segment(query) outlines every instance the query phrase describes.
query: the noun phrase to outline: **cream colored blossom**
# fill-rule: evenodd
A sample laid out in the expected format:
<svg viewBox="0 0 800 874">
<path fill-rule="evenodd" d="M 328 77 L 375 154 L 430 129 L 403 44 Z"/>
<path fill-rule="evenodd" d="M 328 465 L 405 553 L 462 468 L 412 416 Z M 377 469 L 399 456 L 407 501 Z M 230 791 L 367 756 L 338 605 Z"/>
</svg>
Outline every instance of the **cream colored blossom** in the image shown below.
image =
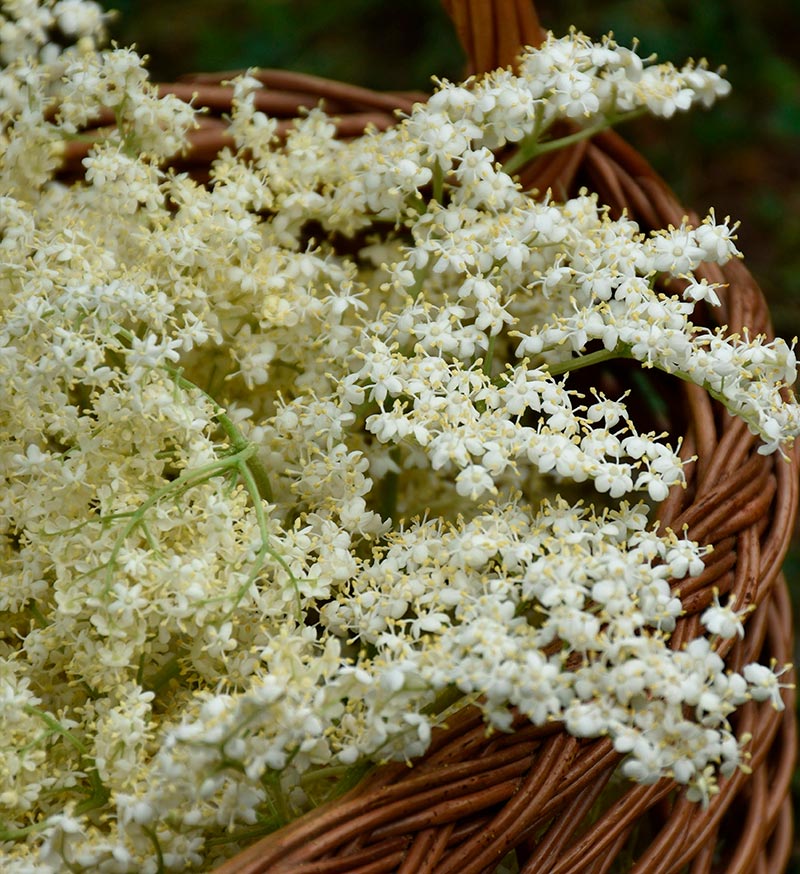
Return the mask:
<svg viewBox="0 0 800 874">
<path fill-rule="evenodd" d="M 723 96 L 728 83 L 702 65 L 653 65 L 608 38 L 597 44 L 577 32 L 525 53 L 519 68 L 440 87 L 393 129 L 343 143 L 321 108 L 306 113 L 280 144 L 276 121 L 255 110 L 255 77 L 237 79 L 231 128 L 234 144 L 213 162 L 208 186 L 162 165 L 184 147 L 195 110 L 157 92 L 134 50 L 98 48 L 104 17 L 93 2 L 13 0 L 0 13 L 0 745 L 1 869 L 16 872 L 184 870 L 217 862 L 236 849 L 229 836 L 245 827 L 269 830 L 326 798 L 342 766 L 423 754 L 450 692 L 479 703 L 494 728 L 509 728 L 513 706 L 539 725 L 556 718 L 577 736 L 607 735 L 626 760 L 621 773 L 646 783 L 670 775 L 703 803 L 744 760 L 727 718 L 747 699 L 782 706 L 780 672 L 758 663 L 731 674 L 712 647 L 716 637 L 742 634 L 744 616 L 716 602 L 702 617 L 709 634 L 674 652 L 668 639 L 683 608 L 669 582 L 701 574 L 707 549 L 672 532 L 655 533 L 644 498 L 659 502 L 684 479 L 680 447 L 637 426 L 627 398 L 577 391 L 570 371 L 606 358 L 627 357 L 704 387 L 776 452 L 800 432 L 800 414 L 784 390 L 797 378 L 794 348 L 785 342 L 709 329 L 693 322 L 696 301 L 718 302 L 715 288 L 692 275 L 701 262 L 736 258 L 735 225 L 714 218 L 646 235 L 628 218 L 613 220 L 594 195 L 532 200 L 513 176 L 515 164 L 559 143 L 549 139 L 554 121 L 568 118 L 586 133 L 646 108 L 664 115 Z M 104 109 L 117 121 L 84 159 L 85 179 L 68 185 L 55 179 L 65 142 Z M 599 494 L 598 508 L 559 497 L 564 482 Z M 503 146 L 512 154 L 504 167 L 491 151 Z M 74 45 L 52 43 L 54 24 Z"/>
</svg>

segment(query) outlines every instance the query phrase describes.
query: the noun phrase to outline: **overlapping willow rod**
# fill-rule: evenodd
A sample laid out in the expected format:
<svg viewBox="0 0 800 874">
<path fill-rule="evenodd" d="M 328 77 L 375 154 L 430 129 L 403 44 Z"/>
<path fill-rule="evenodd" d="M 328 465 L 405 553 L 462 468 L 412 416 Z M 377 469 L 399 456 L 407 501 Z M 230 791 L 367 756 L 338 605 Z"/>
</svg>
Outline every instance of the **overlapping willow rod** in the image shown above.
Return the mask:
<svg viewBox="0 0 800 874">
<path fill-rule="evenodd" d="M 598 815 L 594 807 L 620 759 L 607 739 L 576 740 L 556 723 L 536 728 L 517 718 L 512 733 L 487 735 L 479 710 L 467 707 L 436 732 L 429 752 L 410 767 L 395 762 L 377 768 L 353 791 L 251 846 L 216 870 L 219 874 L 489 874 L 512 848 L 516 849 L 521 874 L 602 874 L 626 858 L 632 874 L 772 874 L 784 868 L 791 845 L 790 781 L 795 755 L 794 699 L 789 692 L 784 712 L 750 702 L 737 712 L 732 722 L 736 735 L 750 734 L 751 775 L 737 770 L 705 809 L 689 802 L 667 778 L 651 786 L 633 785 Z M 713 589 L 736 595 L 736 604 L 754 604 L 744 640 L 728 640 L 720 651 L 732 670 L 754 660 L 791 661 L 791 611 L 780 567 L 790 539 L 798 501 L 797 462 L 758 454 L 756 438 L 698 387 L 680 385 L 673 412 L 672 432 L 683 434 L 683 456 L 697 458 L 686 467 L 688 488 L 675 487 L 660 507 L 659 522 L 715 548 L 701 576 L 681 583 L 680 592 L 685 611 L 670 642 L 678 648 L 700 633 L 699 614 L 710 604 Z M 534 162 L 519 174 L 526 188 L 566 196 L 585 184 L 618 214 L 625 210 L 645 229 L 679 225 L 686 212 L 644 159 L 616 134 L 608 132 Z M 368 124 L 384 129 L 425 95 L 384 94 L 307 75 L 267 70 L 258 75 L 267 87 L 256 95 L 257 107 L 280 119 L 283 132 L 301 107 L 323 106 L 337 117 L 340 137 L 358 136 Z M 443 0 L 468 56 L 470 73 L 512 64 L 521 45 L 539 43 L 543 34 L 529 0 Z M 233 91 L 222 84 L 232 73 L 195 75 L 160 88 L 207 109 L 181 167 L 203 179 L 218 150 L 231 143 L 224 119 Z M 769 312 L 757 284 L 740 262 L 702 272 L 712 282 L 726 283 L 718 318 L 733 331 L 772 334 Z M 74 143 L 65 157 L 64 173 L 79 175 L 87 144 Z"/>
</svg>

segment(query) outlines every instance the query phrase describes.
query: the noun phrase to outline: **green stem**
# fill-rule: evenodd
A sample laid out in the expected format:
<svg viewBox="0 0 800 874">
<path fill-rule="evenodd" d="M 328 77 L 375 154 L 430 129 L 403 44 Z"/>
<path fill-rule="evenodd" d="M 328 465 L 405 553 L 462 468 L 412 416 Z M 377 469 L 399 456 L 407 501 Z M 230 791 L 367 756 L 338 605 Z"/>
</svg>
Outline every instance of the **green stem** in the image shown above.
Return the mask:
<svg viewBox="0 0 800 874">
<path fill-rule="evenodd" d="M 305 786 L 312 785 L 321 780 L 327 780 L 333 778 L 339 778 L 346 774 L 352 770 L 352 766 L 346 765 L 336 765 L 332 766 L 322 767 L 306 772 L 300 776 L 300 785 Z"/>
<path fill-rule="evenodd" d="M 146 690 L 158 693 L 163 687 L 180 674 L 180 664 L 177 656 L 173 655 L 165 664 L 161 666 L 150 681 L 146 685 Z"/>
<path fill-rule="evenodd" d="M 4 825 L 0 824 L 0 841 L 19 841 L 25 839 L 41 830 L 48 828 L 51 824 L 47 818 L 46 818 L 28 826 L 16 829 L 7 829 Z"/>
<path fill-rule="evenodd" d="M 443 200 L 444 180 L 444 173 L 443 169 L 437 159 L 434 165 L 433 170 L 433 178 L 432 182 L 433 188 L 433 198 L 437 203 L 442 204 Z"/>
<path fill-rule="evenodd" d="M 209 479 L 217 473 L 246 460 L 255 453 L 255 446 L 248 444 L 245 449 L 232 456 L 215 461 L 196 469 L 186 471 L 175 480 L 167 484 L 150 495 L 133 514 L 117 539 L 113 548 L 107 564 L 107 578 L 105 590 L 105 595 L 111 590 L 113 573 L 119 553 L 128 537 L 140 524 L 144 518 L 148 510 L 169 494 L 182 491 Z"/>
<path fill-rule="evenodd" d="M 327 802 L 340 797 L 353 788 L 375 767 L 373 763 L 366 761 L 360 761 L 348 768 L 346 773 L 337 781 L 325 798 L 325 802 Z"/>
<path fill-rule="evenodd" d="M 23 706 L 23 712 L 28 715 L 36 717 L 46 725 L 52 733 L 61 735 L 82 757 L 87 755 L 86 747 L 70 732 L 61 725 L 61 723 L 48 713 L 37 708 L 27 704 Z"/>
<path fill-rule="evenodd" d="M 34 716 L 42 721 L 52 733 L 61 735 L 78 753 L 81 758 L 92 761 L 85 746 L 70 732 L 62 726 L 60 722 L 48 713 L 30 705 L 24 705 L 23 710 L 26 714 Z M 75 815 L 81 815 L 91 810 L 96 809 L 105 805 L 110 795 L 109 790 L 104 786 L 96 768 L 90 767 L 85 771 L 91 786 L 91 793 L 87 799 L 75 808 Z"/>
<path fill-rule="evenodd" d="M 258 824 L 206 839 L 204 845 L 207 849 L 233 843 L 252 844 L 259 838 L 271 833 L 279 828 L 281 824 L 275 816 L 269 819 L 259 819 Z"/>
<path fill-rule="evenodd" d="M 289 822 L 291 818 L 290 813 L 280 782 L 280 774 L 270 770 L 262 776 L 261 781 L 268 794 L 268 799 L 274 815 L 277 819 L 280 827 Z"/>
<path fill-rule="evenodd" d="M 637 360 L 643 366 L 647 366 L 671 376 L 676 377 L 689 384 L 697 385 L 707 392 L 709 396 L 720 403 L 732 414 L 742 419 L 748 424 L 757 424 L 732 405 L 730 399 L 722 392 L 714 388 L 704 381 L 700 383 L 687 372 L 679 369 L 661 366 L 658 361 L 641 361 L 632 354 L 630 347 L 624 344 L 620 344 L 612 350 L 603 349 L 589 354 L 575 357 L 560 363 L 548 366 L 549 375 L 556 376 L 614 359 L 622 359 Z"/>
<path fill-rule="evenodd" d="M 551 376 L 558 376 L 564 373 L 570 372 L 610 360 L 620 358 L 632 358 L 628 347 L 619 346 L 612 350 L 603 349 L 586 355 L 579 356 L 557 364 L 548 365 L 548 370 Z"/>
<path fill-rule="evenodd" d="M 35 601 L 32 600 L 28 602 L 27 607 L 35 622 L 42 628 L 46 628 L 49 623 L 40 610 Z"/>
<path fill-rule="evenodd" d="M 482 372 L 488 376 L 490 375 L 493 362 L 493 357 L 496 341 L 496 335 L 492 335 L 489 339 L 488 347 L 482 366 Z"/>
<path fill-rule="evenodd" d="M 474 696 L 468 696 L 455 686 L 447 686 L 437 696 L 434 701 L 422 708 L 422 712 L 426 714 L 436 715 L 440 715 L 451 709 L 457 704 L 467 704 L 474 700 Z"/>
<path fill-rule="evenodd" d="M 667 369 L 659 366 L 655 361 L 652 366 L 657 369 L 669 375 L 677 377 L 683 381 L 700 387 L 721 404 L 733 415 L 743 420 L 749 425 L 758 425 L 758 417 L 751 418 L 744 414 L 742 410 L 731 405 L 730 399 L 721 392 L 713 388 L 706 382 L 699 383 L 687 372 L 677 369 Z"/>
<path fill-rule="evenodd" d="M 157 874 L 163 874 L 165 867 L 163 853 L 155 830 L 143 825 L 142 829 L 153 845 L 157 859 Z"/>
<path fill-rule="evenodd" d="M 426 213 L 427 209 L 427 203 L 421 195 L 417 194 L 410 198 L 407 203 L 409 212 L 418 215 L 422 215 Z"/>
<path fill-rule="evenodd" d="M 381 504 L 380 508 L 381 516 L 384 520 L 391 520 L 396 516 L 399 480 L 397 472 L 391 471 L 384 476 L 381 485 Z M 389 454 L 392 461 L 399 465 L 401 457 L 399 447 L 393 447 Z"/>
<path fill-rule="evenodd" d="M 287 574 L 294 590 L 296 601 L 296 616 L 298 623 L 302 624 L 302 599 L 297 580 L 288 564 L 282 556 L 271 548 L 266 514 L 259 493 L 256 480 L 248 465 L 241 463 L 239 467 L 241 477 L 253 503 L 262 542 L 256 557 L 253 569 L 249 575 L 246 585 L 240 591 L 239 600 L 252 583 L 260 570 L 265 556 L 270 555 L 283 569 Z"/>
<path fill-rule="evenodd" d="M 227 415 L 224 409 L 213 396 L 185 377 L 179 369 L 164 364 L 163 369 L 178 386 L 188 392 L 197 391 L 211 404 L 214 410 L 214 416 L 229 439 L 234 453 L 241 453 L 250 447 L 250 443 Z M 253 451 L 249 453 L 251 457 L 248 464 L 258 488 L 259 495 L 269 503 L 273 500 L 271 485 L 266 470 Z M 130 344 L 134 338 L 134 334 L 128 329 L 119 327 L 118 334 L 126 343 Z"/>
<path fill-rule="evenodd" d="M 26 753 L 40 744 L 47 741 L 54 733 L 52 730 L 48 729 L 43 731 L 36 737 L 31 740 L 23 746 L 19 748 L 18 752 L 20 755 Z"/>
<path fill-rule="evenodd" d="M 231 446 L 235 453 L 240 453 L 251 445 L 241 432 L 227 415 L 221 405 L 209 394 L 185 377 L 176 369 L 167 366 L 166 370 L 180 387 L 188 391 L 197 391 L 211 403 L 214 409 L 214 415 L 231 442 Z M 260 497 L 268 502 L 272 502 L 273 496 L 267 472 L 263 465 L 253 451 L 248 458 L 248 465 L 253 475 Z"/>
<path fill-rule="evenodd" d="M 418 299 L 422 291 L 424 283 L 427 278 L 429 271 L 428 267 L 426 266 L 415 271 L 414 272 L 414 284 L 408 288 L 407 292 L 415 302 Z"/>
<path fill-rule="evenodd" d="M 630 120 L 645 114 L 646 110 L 642 108 L 626 113 L 604 117 L 594 124 L 561 138 L 540 143 L 536 134 L 527 139 L 522 141 L 518 150 L 503 166 L 502 170 L 510 176 L 534 158 L 552 151 L 564 148 L 591 137 L 616 124 Z"/>
</svg>

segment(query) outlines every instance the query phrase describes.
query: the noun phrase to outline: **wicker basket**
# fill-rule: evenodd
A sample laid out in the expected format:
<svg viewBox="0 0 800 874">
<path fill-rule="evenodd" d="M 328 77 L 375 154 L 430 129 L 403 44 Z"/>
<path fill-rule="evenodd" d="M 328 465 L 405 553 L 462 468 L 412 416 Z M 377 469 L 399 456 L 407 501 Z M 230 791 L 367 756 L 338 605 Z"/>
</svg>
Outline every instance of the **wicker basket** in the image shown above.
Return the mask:
<svg viewBox="0 0 800 874">
<path fill-rule="evenodd" d="M 217 869 L 215 874 L 424 874 L 488 874 L 514 848 L 522 874 L 601 874 L 616 864 L 636 874 L 708 874 L 777 874 L 786 866 L 791 842 L 790 780 L 795 756 L 794 698 L 788 691 L 784 712 L 750 702 L 735 713 L 734 732 L 751 734 L 751 775 L 736 771 L 706 809 L 688 801 L 670 779 L 649 786 L 633 785 L 598 812 L 596 803 L 620 760 L 607 739 L 577 740 L 556 723 L 537 728 L 518 718 L 513 733 L 487 735 L 480 711 L 467 707 L 435 734 L 429 752 L 410 767 L 395 763 L 380 766 L 353 791 L 253 845 Z M 744 640 L 728 641 L 722 652 L 732 670 L 754 660 L 791 660 L 791 612 L 780 568 L 792 531 L 798 498 L 797 464 L 757 453 L 757 442 L 742 422 L 727 415 L 702 389 L 680 385 L 684 457 L 697 456 L 686 469 L 688 489 L 674 488 L 658 512 L 661 523 L 715 548 L 704 573 L 680 586 L 684 611 L 670 644 L 678 649 L 700 632 L 699 615 L 712 600 L 712 589 L 735 594 L 737 604 L 754 604 Z M 618 213 L 624 209 L 646 229 L 679 224 L 686 212 L 648 164 L 617 135 L 605 132 L 592 140 L 548 155 L 521 170 L 524 186 L 565 195 L 586 184 Z M 300 108 L 319 104 L 338 117 L 341 137 L 360 135 L 369 123 L 383 129 L 425 95 L 383 94 L 302 74 L 266 70 L 258 75 L 268 88 L 258 94 L 258 107 L 289 124 Z M 543 34 L 529 0 L 444 0 L 475 73 L 513 63 L 520 46 L 540 42 Z M 210 162 L 223 146 L 232 144 L 221 115 L 229 109 L 233 90 L 220 84 L 232 74 L 196 75 L 160 88 L 209 109 L 180 167 L 203 179 Z M 718 318 L 732 330 L 772 335 L 765 299 L 747 270 L 739 262 L 707 269 L 703 276 L 727 284 Z M 78 175 L 87 145 L 75 143 L 66 157 L 64 173 Z"/>
</svg>

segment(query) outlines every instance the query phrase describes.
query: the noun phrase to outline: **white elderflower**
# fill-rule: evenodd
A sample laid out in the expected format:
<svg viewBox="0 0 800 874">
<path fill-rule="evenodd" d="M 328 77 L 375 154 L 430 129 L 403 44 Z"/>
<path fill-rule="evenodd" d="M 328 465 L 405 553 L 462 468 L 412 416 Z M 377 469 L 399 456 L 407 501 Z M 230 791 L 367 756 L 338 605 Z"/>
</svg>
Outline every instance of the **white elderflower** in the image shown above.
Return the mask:
<svg viewBox="0 0 800 874">
<path fill-rule="evenodd" d="M 486 492 L 497 492 L 493 479 L 488 470 L 483 465 L 471 464 L 462 469 L 456 478 L 456 491 L 461 495 L 475 500 Z"/>
<path fill-rule="evenodd" d="M 701 262 L 707 260 L 707 251 L 697 243 L 695 230 L 683 225 L 681 228 L 670 228 L 653 235 L 646 245 L 644 255 L 645 262 L 643 266 L 645 271 L 668 272 L 678 276 L 698 267 Z"/>
<path fill-rule="evenodd" d="M 195 122 L 192 106 L 157 93 L 138 54 L 126 48 L 98 49 L 104 17 L 90 0 L 4 4 L 0 19 L 0 383 L 0 473 L 1 540 L 0 798 L 9 835 L 0 852 L 2 870 L 139 872 L 196 867 L 224 857 L 220 836 L 300 816 L 370 761 L 421 756 L 452 700 L 476 702 L 494 728 L 509 729 L 514 708 L 538 725 L 557 719 L 578 737 L 607 736 L 625 759 L 621 773 L 646 783 L 672 776 L 702 803 L 746 760 L 727 720 L 748 699 L 782 707 L 780 671 L 757 663 L 730 673 L 715 648 L 718 638 L 742 636 L 747 612 L 715 599 L 701 617 L 704 634 L 675 651 L 668 640 L 684 607 L 672 584 L 702 574 L 708 549 L 671 531 L 657 533 L 641 495 L 656 503 L 685 481 L 680 445 L 638 426 L 628 395 L 608 397 L 591 385 L 591 365 L 622 357 L 701 386 L 760 437 L 760 452 L 781 451 L 800 431 L 799 409 L 786 390 L 796 379 L 795 345 L 696 324 L 696 303 L 719 304 L 719 287 L 694 274 L 702 262 L 736 258 L 735 224 L 714 218 L 646 234 L 629 218 L 613 219 L 594 194 L 533 200 L 512 175 L 527 159 L 560 146 L 554 123 L 568 120 L 582 137 L 649 107 L 663 115 L 725 95 L 728 83 L 702 65 L 657 65 L 607 38 L 596 44 L 577 31 L 525 52 L 519 67 L 439 87 L 393 129 L 339 142 L 334 121 L 319 108 L 304 114 L 281 141 L 278 121 L 256 110 L 257 78 L 249 73 L 234 81 L 233 144 L 212 162 L 208 186 L 162 166 Z M 55 180 L 64 145 L 97 115 L 115 119 L 86 157 L 80 183 Z M 585 368 L 587 388 L 577 388 L 571 371 Z"/>
<path fill-rule="evenodd" d="M 752 698 L 758 701 L 770 701 L 775 710 L 783 710 L 785 706 L 781 694 L 781 688 L 793 688 L 795 684 L 781 684 L 778 679 L 789 669 L 787 665 L 779 671 L 775 671 L 775 665 L 768 667 L 754 663 L 745 666 L 743 673 L 744 678 L 749 685 L 749 691 Z"/>
<path fill-rule="evenodd" d="M 745 633 L 744 626 L 741 620 L 742 616 L 749 612 L 747 608 L 741 611 L 734 611 L 730 604 L 724 607 L 719 602 L 719 593 L 715 590 L 713 604 L 701 616 L 701 622 L 708 631 L 724 639 L 737 636 L 743 638 Z"/>
<path fill-rule="evenodd" d="M 105 17 L 100 5 L 89 0 L 59 0 L 53 7 L 53 12 L 57 25 L 64 34 L 69 37 L 77 38 L 102 34 Z"/>
</svg>

